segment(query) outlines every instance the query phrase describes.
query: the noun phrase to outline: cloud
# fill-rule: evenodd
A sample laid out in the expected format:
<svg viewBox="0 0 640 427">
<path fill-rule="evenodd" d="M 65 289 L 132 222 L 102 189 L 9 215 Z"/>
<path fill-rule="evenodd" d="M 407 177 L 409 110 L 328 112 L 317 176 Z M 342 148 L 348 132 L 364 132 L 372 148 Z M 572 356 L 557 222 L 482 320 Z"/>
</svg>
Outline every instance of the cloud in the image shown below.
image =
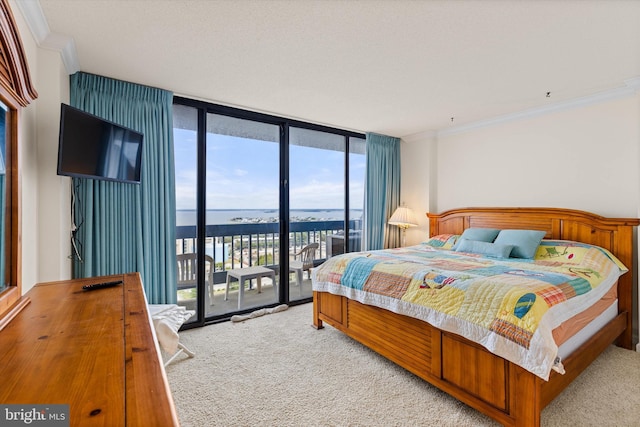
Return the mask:
<svg viewBox="0 0 640 427">
<path fill-rule="evenodd" d="M 298 186 L 293 183 L 290 189 L 290 205 L 292 209 L 303 209 L 307 208 L 311 209 L 330 208 L 338 209 L 344 207 L 344 187 L 342 182 L 325 182 L 313 180 L 305 184 Z"/>
<path fill-rule="evenodd" d="M 182 170 L 176 171 L 176 209 L 196 209 L 197 174 L 195 170 L 184 169 Z"/>
<path fill-rule="evenodd" d="M 270 191 L 254 189 L 250 191 L 240 192 L 235 192 L 223 191 L 220 188 L 207 191 L 207 209 L 278 209 L 279 203 L 279 196 L 277 188 Z"/>
</svg>

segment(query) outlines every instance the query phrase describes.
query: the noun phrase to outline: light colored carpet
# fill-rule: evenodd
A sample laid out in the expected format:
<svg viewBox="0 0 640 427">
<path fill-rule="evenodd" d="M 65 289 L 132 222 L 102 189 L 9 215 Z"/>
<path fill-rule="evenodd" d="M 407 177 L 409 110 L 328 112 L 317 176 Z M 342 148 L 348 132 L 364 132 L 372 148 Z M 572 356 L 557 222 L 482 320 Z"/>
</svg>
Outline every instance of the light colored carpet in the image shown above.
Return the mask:
<svg viewBox="0 0 640 427">
<path fill-rule="evenodd" d="M 494 426 L 498 424 L 328 326 L 321 330 L 312 329 L 312 304 L 307 304 L 284 311 L 237 323 L 229 322 L 181 332 L 181 341 L 197 355 L 192 359 L 180 359 L 167 367 L 167 373 L 182 427 L 230 426 Z M 567 389 L 542 412 L 542 426 L 640 426 L 640 354 L 611 346 Z"/>
</svg>

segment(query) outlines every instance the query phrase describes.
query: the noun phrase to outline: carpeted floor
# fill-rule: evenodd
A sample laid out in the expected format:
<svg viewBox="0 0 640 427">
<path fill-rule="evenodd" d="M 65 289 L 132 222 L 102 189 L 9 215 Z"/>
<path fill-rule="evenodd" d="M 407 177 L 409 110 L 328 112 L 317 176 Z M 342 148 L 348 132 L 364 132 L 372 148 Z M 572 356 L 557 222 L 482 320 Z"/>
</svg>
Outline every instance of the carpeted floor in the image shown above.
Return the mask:
<svg viewBox="0 0 640 427">
<path fill-rule="evenodd" d="M 239 323 L 229 322 L 181 332 L 181 341 L 197 355 L 192 359 L 180 359 L 167 367 L 167 373 L 182 427 L 234 426 L 497 426 L 494 421 L 456 400 L 328 326 L 319 331 L 312 328 L 312 304 L 307 304 Z M 640 354 L 611 346 L 567 389 L 542 412 L 542 426 L 640 426 Z"/>
</svg>

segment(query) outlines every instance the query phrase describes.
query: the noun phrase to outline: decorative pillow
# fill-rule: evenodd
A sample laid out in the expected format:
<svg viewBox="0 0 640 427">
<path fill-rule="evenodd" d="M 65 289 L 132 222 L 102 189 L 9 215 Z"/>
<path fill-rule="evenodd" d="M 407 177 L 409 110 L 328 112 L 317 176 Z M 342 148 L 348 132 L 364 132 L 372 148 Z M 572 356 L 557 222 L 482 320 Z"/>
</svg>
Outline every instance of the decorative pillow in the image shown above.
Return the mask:
<svg viewBox="0 0 640 427">
<path fill-rule="evenodd" d="M 458 242 L 457 247 L 454 251 L 485 255 L 490 257 L 501 258 L 508 258 L 514 246 L 488 242 L 470 240 L 462 238 Z"/>
<path fill-rule="evenodd" d="M 587 249 L 585 248 L 581 248 L 581 245 L 576 242 L 557 240 L 547 240 L 543 239 L 538 247 L 534 256 L 534 260 L 539 261 L 559 261 L 565 263 L 575 263 L 577 264 L 581 262 L 584 254 L 580 249 Z"/>
<path fill-rule="evenodd" d="M 443 234 L 434 236 L 428 240 L 425 244 L 435 248 L 444 249 L 450 250 L 455 244 L 460 237 L 460 235 L 448 234 Z"/>
<path fill-rule="evenodd" d="M 499 229 L 485 228 L 467 228 L 463 233 L 459 239 L 464 239 L 476 241 L 489 242 L 489 243 L 494 241 L 498 235 L 500 231 Z M 457 249 L 457 245 L 454 245 L 453 250 Z"/>
<path fill-rule="evenodd" d="M 628 271 L 627 267 L 616 257 L 609 251 L 601 247 L 580 242 L 564 240 L 549 240 L 543 239 L 537 249 L 534 257 L 534 261 L 562 262 L 564 264 L 571 263 L 580 264 L 589 250 L 594 248 L 602 252 L 609 258 L 624 272 Z"/>
<path fill-rule="evenodd" d="M 509 257 L 516 258 L 533 259 L 533 258 L 540 243 L 546 232 L 537 230 L 501 230 L 496 239 L 495 238 L 495 243 L 514 246 Z"/>
</svg>

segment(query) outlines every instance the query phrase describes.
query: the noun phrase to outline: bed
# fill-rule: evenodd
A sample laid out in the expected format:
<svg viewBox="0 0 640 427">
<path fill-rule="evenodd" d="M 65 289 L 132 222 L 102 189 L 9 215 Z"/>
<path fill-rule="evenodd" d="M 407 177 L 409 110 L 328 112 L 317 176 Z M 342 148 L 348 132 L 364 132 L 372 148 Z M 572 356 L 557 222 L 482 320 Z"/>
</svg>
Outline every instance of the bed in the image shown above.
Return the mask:
<svg viewBox="0 0 640 427">
<path fill-rule="evenodd" d="M 370 255 L 364 253 L 338 255 L 313 271 L 313 325 L 320 330 L 325 322 L 456 398 L 506 426 L 539 426 L 541 410 L 565 388 L 611 343 L 628 349 L 632 349 L 632 321 L 633 289 L 638 285 L 631 272 L 625 272 L 624 266 L 633 267 L 634 227 L 640 224 L 640 220 L 628 218 L 607 218 L 581 211 L 553 208 L 463 208 L 429 215 L 430 238 L 443 241 L 454 235 L 457 244 L 466 229 L 539 230 L 543 240 L 536 250 L 548 253 L 550 257 L 560 256 L 559 247 L 596 247 L 595 251 L 602 254 L 621 268 L 618 274 L 594 272 L 580 264 L 571 271 L 589 282 L 594 290 L 576 292 L 581 295 L 566 302 L 585 301 L 589 294 L 600 297 L 614 293 L 614 304 L 610 304 L 585 328 L 574 327 L 569 340 L 558 349 L 552 342 L 551 351 L 560 351 L 562 358 L 546 356 L 530 359 L 529 353 L 546 353 L 534 346 L 549 341 L 532 337 L 558 331 L 562 317 L 558 311 L 563 304 L 548 304 L 550 314 L 542 313 L 534 329 L 537 333 L 526 335 L 518 346 L 527 348 L 524 362 L 503 346 L 506 341 L 517 341 L 521 328 L 509 336 L 509 324 L 496 328 L 489 338 L 476 340 L 469 326 L 457 332 L 446 314 L 435 320 L 430 310 L 412 308 L 405 294 L 395 303 L 385 305 L 378 302 L 390 299 L 365 291 L 354 281 L 345 291 L 334 286 L 336 282 L 350 283 L 347 278 L 352 271 L 366 270 Z M 503 262 L 492 257 L 442 248 L 445 257 L 465 257 L 473 262 L 484 263 L 489 257 L 493 269 L 507 270 Z M 388 251 L 386 264 L 392 265 L 405 251 L 411 257 L 432 258 L 432 242 L 427 248 L 404 248 Z M 439 293 L 454 286 L 429 273 L 420 272 L 425 281 L 420 287 L 435 298 Z M 541 305 L 527 300 L 527 296 L 519 295 L 513 303 L 515 307 L 511 314 L 524 307 L 521 319 L 529 320 Z M 531 267 L 539 261 L 517 259 L 518 265 L 513 271 L 531 273 Z M 571 326 L 576 313 L 566 314 L 561 326 Z M 591 277 L 606 276 L 601 282 L 591 283 Z M 585 286 L 583 281 L 571 287 L 572 292 Z M 375 280 L 369 280 L 367 289 L 376 288 Z M 574 304 L 572 311 L 583 310 Z M 547 303 L 555 297 L 544 298 Z"/>
</svg>

